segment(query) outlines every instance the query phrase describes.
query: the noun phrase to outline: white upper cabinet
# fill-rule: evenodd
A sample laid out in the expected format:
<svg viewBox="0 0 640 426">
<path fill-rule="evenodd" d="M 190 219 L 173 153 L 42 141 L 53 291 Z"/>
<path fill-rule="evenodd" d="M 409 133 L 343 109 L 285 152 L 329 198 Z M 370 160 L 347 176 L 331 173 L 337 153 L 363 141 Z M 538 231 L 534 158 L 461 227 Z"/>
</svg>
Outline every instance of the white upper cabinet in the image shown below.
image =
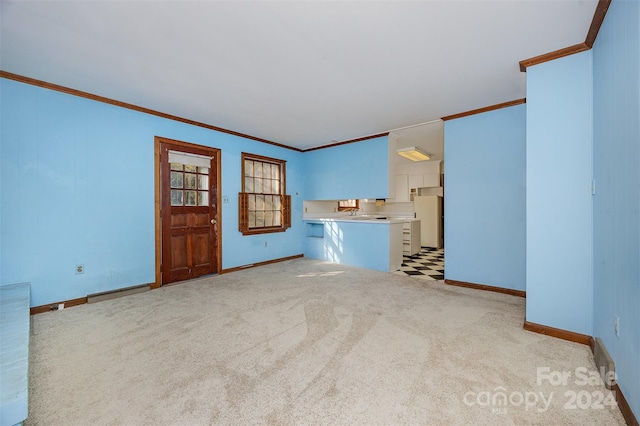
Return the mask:
<svg viewBox="0 0 640 426">
<path fill-rule="evenodd" d="M 395 198 L 389 201 L 400 202 L 407 202 L 411 200 L 409 194 L 410 190 L 409 181 L 409 175 L 405 174 L 399 174 L 395 176 Z"/>
<path fill-rule="evenodd" d="M 417 188 L 424 187 L 424 174 L 410 174 L 409 177 L 409 188 Z"/>
<path fill-rule="evenodd" d="M 440 183 L 440 174 L 429 173 L 423 175 L 423 187 L 437 187 L 441 186 Z"/>
<path fill-rule="evenodd" d="M 404 174 L 408 174 L 408 185 L 409 191 L 419 188 L 432 187 L 440 187 L 441 185 L 440 177 L 441 171 L 441 161 L 425 161 L 423 162 L 417 162 L 414 164 L 405 164 L 398 166 L 397 175 Z"/>
<path fill-rule="evenodd" d="M 428 187 L 440 187 L 440 175 L 433 173 L 426 173 L 422 174 L 409 174 L 409 188 L 414 189 Z"/>
</svg>

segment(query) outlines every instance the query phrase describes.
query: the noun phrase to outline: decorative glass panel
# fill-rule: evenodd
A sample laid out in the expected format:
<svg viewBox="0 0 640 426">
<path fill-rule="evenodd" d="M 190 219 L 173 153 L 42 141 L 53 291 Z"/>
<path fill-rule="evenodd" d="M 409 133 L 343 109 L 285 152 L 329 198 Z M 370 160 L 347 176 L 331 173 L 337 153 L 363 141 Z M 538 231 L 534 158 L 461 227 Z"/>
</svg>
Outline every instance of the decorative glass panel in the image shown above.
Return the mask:
<svg viewBox="0 0 640 426">
<path fill-rule="evenodd" d="M 173 170 L 182 171 L 183 169 L 183 164 L 179 163 L 170 163 L 170 167 L 172 171 Z"/>
<path fill-rule="evenodd" d="M 188 206 L 196 206 L 197 204 L 197 191 L 185 191 L 185 205 Z"/>
<path fill-rule="evenodd" d="M 172 170 L 171 175 L 171 188 L 182 188 L 183 186 L 183 174 L 180 172 L 173 172 Z"/>
<path fill-rule="evenodd" d="M 198 175 L 192 174 L 185 174 L 185 188 L 190 189 L 196 189 L 196 176 Z"/>
<path fill-rule="evenodd" d="M 198 175 L 198 189 L 204 190 L 208 190 L 209 182 L 209 176 L 207 175 Z"/>
<path fill-rule="evenodd" d="M 208 206 L 209 204 L 209 195 L 208 191 L 199 191 L 198 194 L 198 205 L 201 206 Z"/>
<path fill-rule="evenodd" d="M 194 172 L 194 174 L 197 170 L 197 167 L 194 165 L 184 165 L 184 170 L 187 172 Z"/>
<path fill-rule="evenodd" d="M 173 190 L 172 188 L 171 193 L 171 205 L 174 206 L 182 206 L 183 204 L 183 191 L 181 190 Z"/>
</svg>

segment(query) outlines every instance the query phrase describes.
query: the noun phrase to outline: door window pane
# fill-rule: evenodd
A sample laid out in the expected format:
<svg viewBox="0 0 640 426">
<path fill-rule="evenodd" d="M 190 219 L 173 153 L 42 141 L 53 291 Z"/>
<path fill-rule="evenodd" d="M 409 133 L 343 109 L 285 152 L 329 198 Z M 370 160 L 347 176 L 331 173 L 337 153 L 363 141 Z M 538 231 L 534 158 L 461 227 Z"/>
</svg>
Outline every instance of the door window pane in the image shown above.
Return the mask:
<svg viewBox="0 0 640 426">
<path fill-rule="evenodd" d="M 170 167 L 172 171 L 173 170 L 182 171 L 183 169 L 183 164 L 179 163 L 170 163 Z"/>
<path fill-rule="evenodd" d="M 209 188 L 209 176 L 207 175 L 198 175 L 198 189 L 204 190 L 208 190 Z"/>
<path fill-rule="evenodd" d="M 184 170 L 187 172 L 194 172 L 194 174 L 197 170 L 197 167 L 194 165 L 184 165 Z"/>
<path fill-rule="evenodd" d="M 198 167 L 198 173 L 205 174 L 209 175 L 209 168 L 205 167 Z"/>
<path fill-rule="evenodd" d="M 183 186 L 183 174 L 180 172 L 176 172 L 172 171 L 171 174 L 171 188 L 182 188 Z"/>
<path fill-rule="evenodd" d="M 196 176 L 198 175 L 186 173 L 185 176 L 185 188 L 190 189 L 196 189 Z"/>
<path fill-rule="evenodd" d="M 189 206 L 196 206 L 197 204 L 197 191 L 185 191 L 185 201 L 184 205 Z"/>
<path fill-rule="evenodd" d="M 183 204 L 183 191 L 181 190 L 176 190 L 172 189 L 171 192 L 171 205 L 174 206 L 182 206 Z"/>
<path fill-rule="evenodd" d="M 208 206 L 209 200 L 209 196 L 208 191 L 199 191 L 198 194 L 198 205 L 201 206 Z"/>
</svg>

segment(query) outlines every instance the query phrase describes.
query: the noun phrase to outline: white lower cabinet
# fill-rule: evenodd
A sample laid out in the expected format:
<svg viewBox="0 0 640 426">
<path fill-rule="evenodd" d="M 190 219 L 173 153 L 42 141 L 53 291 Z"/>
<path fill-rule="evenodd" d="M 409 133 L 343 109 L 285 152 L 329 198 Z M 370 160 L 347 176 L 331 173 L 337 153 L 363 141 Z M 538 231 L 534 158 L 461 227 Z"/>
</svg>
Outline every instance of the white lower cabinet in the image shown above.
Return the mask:
<svg viewBox="0 0 640 426">
<path fill-rule="evenodd" d="M 403 255 L 409 256 L 417 254 L 420 251 L 421 247 L 420 241 L 421 237 L 420 226 L 420 220 L 415 219 L 413 220 L 408 220 L 403 223 Z"/>
</svg>

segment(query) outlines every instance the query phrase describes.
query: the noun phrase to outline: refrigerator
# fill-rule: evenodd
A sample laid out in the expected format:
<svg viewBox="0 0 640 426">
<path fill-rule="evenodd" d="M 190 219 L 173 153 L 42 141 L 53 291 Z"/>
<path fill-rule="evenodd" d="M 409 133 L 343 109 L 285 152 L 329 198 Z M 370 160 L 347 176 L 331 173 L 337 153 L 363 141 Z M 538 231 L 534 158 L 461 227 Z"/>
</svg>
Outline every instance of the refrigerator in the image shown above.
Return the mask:
<svg viewBox="0 0 640 426">
<path fill-rule="evenodd" d="M 442 248 L 443 243 L 442 232 L 443 225 L 442 212 L 442 197 L 433 195 L 427 196 L 414 196 L 414 205 L 416 218 L 420 220 L 421 238 L 421 246 L 425 247 Z"/>
</svg>

